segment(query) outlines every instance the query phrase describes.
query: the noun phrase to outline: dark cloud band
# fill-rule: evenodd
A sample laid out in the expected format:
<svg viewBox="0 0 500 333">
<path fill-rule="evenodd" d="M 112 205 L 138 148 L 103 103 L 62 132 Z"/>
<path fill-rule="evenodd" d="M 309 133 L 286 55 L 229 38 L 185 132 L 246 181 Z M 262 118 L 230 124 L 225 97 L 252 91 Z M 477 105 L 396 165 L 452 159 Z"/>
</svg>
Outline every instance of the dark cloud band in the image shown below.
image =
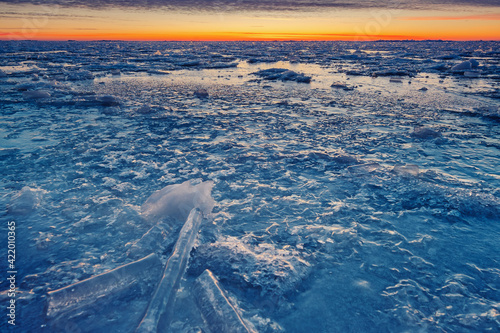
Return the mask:
<svg viewBox="0 0 500 333">
<path fill-rule="evenodd" d="M 56 5 L 64 7 L 79 7 L 92 8 L 96 9 L 113 7 L 126 8 L 146 8 L 183 9 L 192 10 L 213 11 L 228 10 L 226 11 L 251 10 L 275 11 L 284 10 L 301 10 L 336 9 L 392 8 L 409 9 L 431 9 L 437 6 L 446 8 L 446 6 L 481 6 L 500 7 L 500 0 L 419 0 L 415 1 L 409 0 L 389 0 L 385 1 L 363 0 L 359 1 L 335 0 L 223 0 L 106 0 L 108 1 L 99 0 L 92 1 L 84 0 L 0 0 L 0 3 L 19 5 L 33 4 L 36 5 Z"/>
</svg>

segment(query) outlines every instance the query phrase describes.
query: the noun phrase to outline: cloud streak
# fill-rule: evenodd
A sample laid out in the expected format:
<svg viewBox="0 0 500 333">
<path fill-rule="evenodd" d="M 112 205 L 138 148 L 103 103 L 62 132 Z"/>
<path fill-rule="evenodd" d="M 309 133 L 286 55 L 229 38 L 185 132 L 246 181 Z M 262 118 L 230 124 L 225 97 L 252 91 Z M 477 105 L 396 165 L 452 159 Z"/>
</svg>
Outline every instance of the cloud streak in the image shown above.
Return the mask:
<svg viewBox="0 0 500 333">
<path fill-rule="evenodd" d="M 401 17 L 397 19 L 399 20 L 412 21 L 424 21 L 441 20 L 439 21 L 446 20 L 500 20 L 500 14 L 484 14 L 483 15 L 479 15 L 457 16 L 433 16 L 411 17 Z"/>
<path fill-rule="evenodd" d="M 90 8 L 95 9 L 114 8 L 131 8 L 148 9 L 161 8 L 173 10 L 183 10 L 222 11 L 244 11 L 251 10 L 274 11 L 312 11 L 324 9 L 357 9 L 380 8 L 419 9 L 426 9 L 440 7 L 444 8 L 457 6 L 494 7 L 500 8 L 500 2 L 496 0 L 391 0 L 384 1 L 366 0 L 361 0 L 353 2 L 346 0 L 106 0 L 97 0 L 93 1 L 81 0 L 0 0 L 0 4 L 23 5 L 54 5 L 64 7 Z"/>
</svg>

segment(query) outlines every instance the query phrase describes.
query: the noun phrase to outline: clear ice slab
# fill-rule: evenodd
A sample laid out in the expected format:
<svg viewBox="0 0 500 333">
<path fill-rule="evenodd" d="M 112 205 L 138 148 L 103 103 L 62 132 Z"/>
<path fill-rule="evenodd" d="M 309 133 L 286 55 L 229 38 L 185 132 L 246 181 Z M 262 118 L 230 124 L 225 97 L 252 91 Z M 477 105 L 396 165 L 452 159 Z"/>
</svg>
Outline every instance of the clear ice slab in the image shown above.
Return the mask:
<svg viewBox="0 0 500 333">
<path fill-rule="evenodd" d="M 107 297 L 125 290 L 137 284 L 145 285 L 154 284 L 159 280 L 163 265 L 156 254 L 152 254 L 142 259 L 125 265 L 104 273 L 48 293 L 48 297 L 47 318 L 54 319 L 74 310 L 82 308 L 93 303 L 100 298 Z"/>
<path fill-rule="evenodd" d="M 199 309 L 211 333 L 255 333 L 257 332 L 251 323 L 244 320 L 237 306 L 232 304 L 228 298 L 225 291 L 211 271 L 206 270 L 196 279 L 193 290 L 194 296 Z"/>
<path fill-rule="evenodd" d="M 145 315 L 135 332 L 160 332 L 167 331 L 171 315 L 170 312 L 173 306 L 179 283 L 186 269 L 190 253 L 194 245 L 202 220 L 202 212 L 197 208 L 191 209 L 191 211 L 184 225 L 181 230 L 172 254 L 168 261 L 162 278 L 159 285 L 150 302 Z"/>
</svg>

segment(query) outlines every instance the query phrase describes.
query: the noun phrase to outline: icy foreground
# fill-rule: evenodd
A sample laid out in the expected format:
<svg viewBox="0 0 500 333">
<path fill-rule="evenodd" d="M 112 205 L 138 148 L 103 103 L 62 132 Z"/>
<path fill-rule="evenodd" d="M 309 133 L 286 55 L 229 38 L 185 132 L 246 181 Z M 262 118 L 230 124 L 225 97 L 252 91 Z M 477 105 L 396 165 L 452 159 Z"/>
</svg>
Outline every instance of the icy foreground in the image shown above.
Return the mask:
<svg viewBox="0 0 500 333">
<path fill-rule="evenodd" d="M 0 42 L 0 87 L 1 91 L 0 152 L 2 227 L 6 233 L 7 222 L 16 221 L 17 315 L 19 332 L 135 332 L 142 321 L 146 331 L 190 332 L 237 331 L 279 332 L 499 332 L 500 236 L 500 143 L 499 110 L 500 48 L 498 42 L 326 42 L 234 43 Z M 8 302 L 8 285 L 1 283 L 0 302 Z M 0 331 L 8 330 L 6 321 L 0 321 Z M 0 270 L 8 271 L 3 261 Z"/>
</svg>

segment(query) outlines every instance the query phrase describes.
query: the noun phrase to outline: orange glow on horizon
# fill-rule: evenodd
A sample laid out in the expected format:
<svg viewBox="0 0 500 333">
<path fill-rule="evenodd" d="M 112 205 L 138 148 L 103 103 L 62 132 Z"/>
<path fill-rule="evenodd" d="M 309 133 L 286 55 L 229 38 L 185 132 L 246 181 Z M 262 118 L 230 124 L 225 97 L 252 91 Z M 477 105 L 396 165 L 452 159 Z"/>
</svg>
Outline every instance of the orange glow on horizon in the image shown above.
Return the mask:
<svg viewBox="0 0 500 333">
<path fill-rule="evenodd" d="M 476 40 L 485 40 L 500 41 L 500 35 L 492 33 L 480 35 L 476 33 L 472 34 L 463 34 L 459 32 L 453 33 L 439 33 L 423 35 L 399 34 L 365 34 L 347 33 L 343 34 L 327 33 L 302 33 L 298 32 L 294 33 L 264 32 L 232 32 L 176 33 L 172 34 L 166 33 L 119 33 L 115 32 L 101 33 L 86 33 L 72 34 L 60 32 L 46 33 L 39 33 L 31 38 L 23 38 L 23 32 L 0 32 L 0 40 L 27 40 L 56 41 L 73 40 L 82 41 L 105 40 L 142 41 L 258 41 L 281 40 L 308 41 L 362 41 L 385 40 L 453 40 L 457 41 Z"/>
</svg>

